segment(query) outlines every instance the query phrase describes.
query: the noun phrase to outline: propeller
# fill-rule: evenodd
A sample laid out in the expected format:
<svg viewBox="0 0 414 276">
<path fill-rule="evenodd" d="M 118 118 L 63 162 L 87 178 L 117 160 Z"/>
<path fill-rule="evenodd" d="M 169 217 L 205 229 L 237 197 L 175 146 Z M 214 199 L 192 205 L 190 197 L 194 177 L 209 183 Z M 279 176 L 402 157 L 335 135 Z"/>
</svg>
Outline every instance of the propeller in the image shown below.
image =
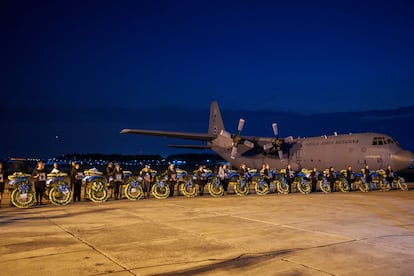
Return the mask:
<svg viewBox="0 0 414 276">
<path fill-rule="evenodd" d="M 283 152 L 281 149 L 281 147 L 284 141 L 283 140 L 278 138 L 278 127 L 277 123 L 273 123 L 272 126 L 275 138 L 272 142 L 264 145 L 263 148 L 265 151 L 276 150 L 277 150 L 279 157 L 282 161 L 283 157 Z"/>
<path fill-rule="evenodd" d="M 241 118 L 240 117 L 237 129 L 237 134 L 233 134 L 233 135 L 228 132 L 224 130 L 222 130 L 220 134 L 225 137 L 231 138 L 233 140 L 232 144 L 231 155 L 230 154 L 231 159 L 235 159 L 237 154 L 238 154 L 238 147 L 241 143 L 249 148 L 253 148 L 254 147 L 254 143 L 252 143 L 252 142 L 242 138 L 241 136 L 241 132 L 244 128 L 245 120 Z"/>
</svg>

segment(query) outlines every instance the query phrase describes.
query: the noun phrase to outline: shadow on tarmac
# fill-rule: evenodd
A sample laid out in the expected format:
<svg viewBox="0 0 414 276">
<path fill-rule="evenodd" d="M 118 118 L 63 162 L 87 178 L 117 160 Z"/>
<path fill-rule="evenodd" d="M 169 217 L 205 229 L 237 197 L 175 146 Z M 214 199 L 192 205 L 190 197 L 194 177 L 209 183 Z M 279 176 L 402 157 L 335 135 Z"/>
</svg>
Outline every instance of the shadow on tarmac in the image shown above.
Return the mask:
<svg viewBox="0 0 414 276">
<path fill-rule="evenodd" d="M 224 271 L 230 271 L 233 269 L 241 270 L 244 267 L 260 266 L 260 264 L 275 258 L 283 259 L 282 257 L 299 251 L 311 249 L 316 248 L 320 248 L 327 247 L 339 244 L 354 242 L 354 240 L 349 241 L 341 242 L 332 244 L 328 244 L 314 247 L 310 248 L 294 248 L 282 250 L 273 251 L 258 253 L 248 253 L 242 254 L 234 258 L 221 261 L 218 259 L 209 259 L 205 261 L 220 261 L 216 263 L 215 263 L 192 268 L 176 271 L 161 273 L 151 275 L 164 276 L 168 276 L 172 275 L 176 276 L 193 275 L 197 275 L 203 273 L 214 273 L 215 270 Z M 302 275 L 299 273 L 297 274 L 289 274 L 292 275 Z"/>
<path fill-rule="evenodd" d="M 67 210 L 57 209 L 42 210 L 42 213 L 54 212 L 61 211 L 65 213 L 53 215 L 47 215 L 47 217 L 43 215 L 39 215 L 33 211 L 38 208 L 25 209 L 21 209 L 17 208 L 11 208 L 4 212 L 0 219 L 0 227 L 27 220 L 27 216 L 30 216 L 30 220 L 37 220 L 54 219 L 65 218 L 70 216 L 74 216 L 95 213 L 105 213 L 111 210 L 106 208 L 98 209 L 94 209 L 82 211 L 74 212 L 67 212 Z M 7 216 L 6 213 L 11 213 L 18 212 L 20 216 Z"/>
</svg>

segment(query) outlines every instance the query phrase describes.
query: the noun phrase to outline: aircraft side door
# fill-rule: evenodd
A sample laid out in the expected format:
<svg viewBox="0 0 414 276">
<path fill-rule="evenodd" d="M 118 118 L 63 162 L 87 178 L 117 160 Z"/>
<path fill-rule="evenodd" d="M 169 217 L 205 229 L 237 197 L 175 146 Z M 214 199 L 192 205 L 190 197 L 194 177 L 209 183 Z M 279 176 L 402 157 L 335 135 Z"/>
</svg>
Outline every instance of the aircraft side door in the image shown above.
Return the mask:
<svg viewBox="0 0 414 276">
<path fill-rule="evenodd" d="M 371 152 L 365 156 L 366 163 L 370 166 L 370 168 L 375 170 L 383 168 L 383 159 L 381 154 L 377 152 Z"/>
<path fill-rule="evenodd" d="M 300 167 L 301 167 L 302 157 L 301 158 L 302 149 L 298 148 L 295 153 L 295 156 L 296 162 L 299 166 Z"/>
</svg>

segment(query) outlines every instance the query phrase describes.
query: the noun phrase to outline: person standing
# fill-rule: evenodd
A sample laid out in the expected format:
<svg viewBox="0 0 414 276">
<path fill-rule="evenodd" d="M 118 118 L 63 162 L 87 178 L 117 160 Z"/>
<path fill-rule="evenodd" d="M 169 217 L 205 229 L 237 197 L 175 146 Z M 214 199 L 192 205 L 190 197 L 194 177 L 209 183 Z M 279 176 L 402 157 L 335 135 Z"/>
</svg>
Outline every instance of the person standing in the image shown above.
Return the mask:
<svg viewBox="0 0 414 276">
<path fill-rule="evenodd" d="M 349 185 L 349 191 L 352 191 L 352 184 L 355 180 L 355 172 L 354 174 L 353 170 L 351 166 L 348 166 L 348 168 L 346 172 L 346 179 Z"/>
<path fill-rule="evenodd" d="M 174 193 L 174 188 L 177 181 L 177 173 L 174 164 L 170 164 L 167 169 L 167 181 L 169 186 L 170 192 L 169 197 L 173 197 Z"/>
<path fill-rule="evenodd" d="M 204 168 L 201 164 L 198 169 L 195 174 L 196 174 L 196 184 L 198 184 L 199 188 L 200 195 L 201 197 L 204 193 L 204 188 L 207 183 L 206 175 L 204 169 Z"/>
<path fill-rule="evenodd" d="M 38 161 L 37 164 L 36 168 L 34 169 L 32 174 L 32 178 L 34 181 L 36 197 L 36 205 L 38 206 L 43 205 L 42 200 L 44 195 L 46 184 L 46 172 L 44 164 L 42 161 Z"/>
<path fill-rule="evenodd" d="M 329 170 L 328 174 L 327 179 L 330 184 L 331 190 L 331 192 L 334 192 L 335 190 L 335 188 L 336 174 L 333 167 L 331 166 L 329 169 Z"/>
<path fill-rule="evenodd" d="M 310 174 L 311 183 L 312 185 L 311 192 L 316 192 L 317 190 L 317 181 L 318 173 L 316 168 L 313 168 L 313 169 Z"/>
<path fill-rule="evenodd" d="M 145 166 L 140 172 L 140 177 L 142 177 L 143 185 L 144 195 L 146 198 L 150 198 L 150 196 L 152 185 L 151 180 L 152 182 L 152 176 L 151 171 L 149 165 L 145 165 Z"/>
<path fill-rule="evenodd" d="M 108 184 L 111 191 L 111 194 L 110 196 L 112 199 L 114 191 L 113 178 L 114 169 L 113 164 L 112 162 L 109 162 L 106 168 L 105 173 L 106 180 Z"/>
<path fill-rule="evenodd" d="M 367 166 L 366 164 L 363 170 L 364 176 L 368 184 L 370 185 L 371 181 L 372 181 L 371 174 L 368 164 Z"/>
<path fill-rule="evenodd" d="M 114 194 L 115 200 L 117 200 L 121 198 L 121 193 L 123 182 L 124 175 L 122 170 L 119 164 L 115 164 L 115 168 L 113 173 L 114 181 Z"/>
<path fill-rule="evenodd" d="M 288 164 L 286 170 L 286 179 L 289 186 L 289 188 L 288 188 L 291 193 L 292 191 L 292 184 L 294 180 L 295 175 L 295 171 L 292 168 L 290 164 Z"/>
<path fill-rule="evenodd" d="M 73 179 L 73 189 L 74 193 L 73 198 L 73 202 L 77 202 L 76 201 L 80 202 L 81 200 L 81 190 L 83 174 L 80 168 L 80 164 L 78 163 L 77 162 L 71 171 L 71 179 Z"/>
<path fill-rule="evenodd" d="M 272 179 L 271 175 L 270 168 L 269 164 L 265 163 L 263 163 L 261 168 L 260 170 L 260 174 L 263 178 L 264 180 L 269 186 L 270 188 L 270 184 Z"/>
<path fill-rule="evenodd" d="M 386 171 L 386 179 L 391 186 L 394 180 L 394 171 L 392 169 L 391 165 L 388 165 Z"/>
<path fill-rule="evenodd" d="M 224 164 L 223 165 L 219 167 L 218 174 L 218 176 L 223 187 L 225 193 L 227 193 L 228 189 L 228 182 L 229 184 L 228 175 L 228 171 L 227 166 L 228 165 Z"/>
<path fill-rule="evenodd" d="M 54 162 L 53 165 L 53 167 L 50 173 L 52 174 L 56 174 L 60 173 L 60 171 L 58 167 L 58 163 L 56 162 Z"/>
</svg>

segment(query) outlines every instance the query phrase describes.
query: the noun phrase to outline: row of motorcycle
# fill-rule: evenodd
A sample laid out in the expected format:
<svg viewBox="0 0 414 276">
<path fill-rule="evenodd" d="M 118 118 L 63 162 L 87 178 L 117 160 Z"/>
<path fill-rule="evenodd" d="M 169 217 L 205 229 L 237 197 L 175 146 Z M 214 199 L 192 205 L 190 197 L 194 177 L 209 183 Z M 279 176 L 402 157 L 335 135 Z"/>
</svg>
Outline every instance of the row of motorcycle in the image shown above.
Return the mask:
<svg viewBox="0 0 414 276">
<path fill-rule="evenodd" d="M 230 171 L 224 181 L 210 170 L 205 169 L 202 177 L 209 194 L 214 197 L 220 197 L 224 195 L 225 189 L 222 182 L 227 181 L 237 195 L 246 196 L 253 187 L 256 194 L 263 195 L 274 193 L 287 194 L 292 191 L 291 186 L 304 195 L 312 192 L 312 181 L 310 177 L 311 171 L 304 169 L 294 175 L 293 181 L 289 183 L 286 177 L 286 171 L 282 169 L 278 172 L 272 171 L 266 176 L 255 170 L 250 170 L 244 175 L 240 175 L 235 171 Z M 384 170 L 374 171 L 370 174 L 372 181 L 368 183 L 364 174 L 360 173 L 353 174 L 351 183 L 347 180 L 346 169 L 336 173 L 334 188 L 344 192 L 355 190 L 366 192 L 377 189 L 383 191 L 394 189 L 409 190 L 404 178 L 395 174 L 392 182 L 388 183 Z M 18 208 L 28 208 L 35 204 L 35 193 L 31 181 L 31 175 L 17 172 L 8 176 L 11 193 L 11 202 Z M 72 202 L 73 192 L 66 173 L 53 173 L 47 175 L 45 196 L 52 204 L 61 206 Z M 84 171 L 82 182 L 85 186 L 85 196 L 94 202 L 105 202 L 108 198 L 111 182 L 108 182 L 101 172 L 94 168 Z M 177 169 L 177 181 L 178 189 L 185 197 L 195 197 L 199 195 L 198 177 L 196 173 L 190 174 L 183 170 Z M 131 200 L 138 200 L 144 197 L 143 184 L 143 178 L 135 176 L 129 171 L 124 171 L 123 190 L 126 197 Z M 151 193 L 156 199 L 164 199 L 170 196 L 170 188 L 165 174 L 156 175 L 156 171 L 152 171 L 153 175 Z M 317 187 L 324 193 L 332 193 L 332 187 L 327 177 L 329 170 L 317 174 Z"/>
</svg>

